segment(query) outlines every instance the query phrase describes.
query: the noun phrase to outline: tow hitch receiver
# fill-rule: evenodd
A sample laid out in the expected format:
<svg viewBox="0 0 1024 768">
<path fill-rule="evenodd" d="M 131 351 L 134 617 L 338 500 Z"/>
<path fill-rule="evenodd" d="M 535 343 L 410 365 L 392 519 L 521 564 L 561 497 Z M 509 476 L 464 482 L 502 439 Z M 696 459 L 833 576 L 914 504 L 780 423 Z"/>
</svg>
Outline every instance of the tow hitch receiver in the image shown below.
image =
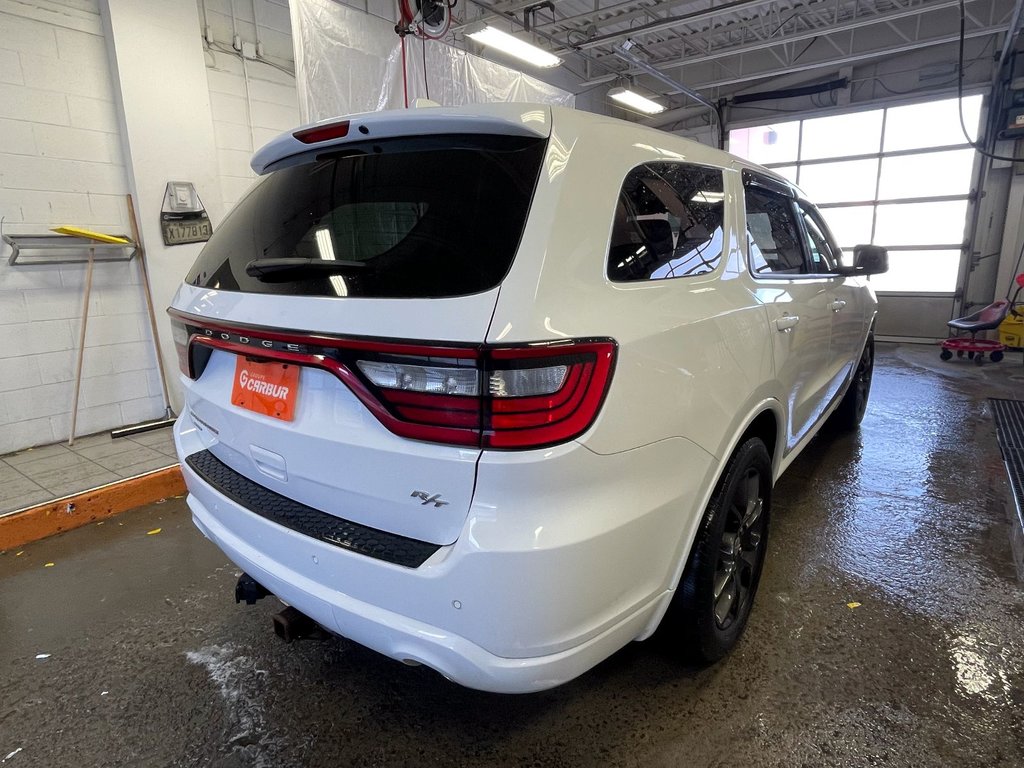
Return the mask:
<svg viewBox="0 0 1024 768">
<path fill-rule="evenodd" d="M 319 626 L 314 620 L 289 605 L 282 611 L 272 617 L 275 634 L 288 644 L 296 639 L 304 638 L 318 632 Z"/>
<path fill-rule="evenodd" d="M 243 573 L 239 578 L 235 588 L 235 598 L 236 604 L 244 601 L 248 605 L 253 605 L 259 600 L 269 595 L 269 591 L 247 574 Z"/>
</svg>

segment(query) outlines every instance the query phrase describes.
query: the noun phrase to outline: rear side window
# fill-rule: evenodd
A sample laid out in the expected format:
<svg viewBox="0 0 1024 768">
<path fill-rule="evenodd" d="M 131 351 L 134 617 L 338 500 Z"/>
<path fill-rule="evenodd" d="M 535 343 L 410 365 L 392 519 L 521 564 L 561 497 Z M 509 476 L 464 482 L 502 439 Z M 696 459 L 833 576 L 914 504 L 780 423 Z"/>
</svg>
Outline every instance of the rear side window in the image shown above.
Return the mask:
<svg viewBox="0 0 1024 768">
<path fill-rule="evenodd" d="M 679 163 L 649 163 L 633 169 L 626 178 L 618 198 L 610 242 L 607 275 L 614 281 L 626 282 L 695 276 L 713 272 L 721 261 L 723 250 L 723 213 L 724 203 L 723 178 L 720 170 Z"/>
<path fill-rule="evenodd" d="M 428 136 L 346 146 L 339 152 L 314 156 L 270 173 L 235 207 L 204 248 L 185 280 L 192 285 L 220 290 L 295 295 L 391 298 L 442 298 L 482 292 L 497 286 L 511 267 L 523 230 L 544 154 L 544 139 L 499 136 L 459 137 Z"/>
<path fill-rule="evenodd" d="M 801 242 L 802 234 L 796 218 L 792 199 L 767 189 L 752 185 L 745 185 L 748 249 L 751 272 L 759 276 L 800 274 L 808 271 Z"/>
</svg>

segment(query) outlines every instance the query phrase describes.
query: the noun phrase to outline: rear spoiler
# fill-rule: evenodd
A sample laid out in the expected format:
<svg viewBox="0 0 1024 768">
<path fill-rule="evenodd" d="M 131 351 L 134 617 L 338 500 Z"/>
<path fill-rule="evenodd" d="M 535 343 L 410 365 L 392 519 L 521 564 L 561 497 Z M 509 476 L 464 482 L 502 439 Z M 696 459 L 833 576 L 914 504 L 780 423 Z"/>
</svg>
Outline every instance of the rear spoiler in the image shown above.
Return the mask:
<svg viewBox="0 0 1024 768">
<path fill-rule="evenodd" d="M 273 165 L 287 158 L 314 150 L 320 150 L 355 142 L 409 136 L 452 134 L 490 134 L 547 138 L 551 130 L 551 112 L 548 106 L 508 103 L 459 108 L 434 108 L 410 110 L 392 110 L 334 118 L 307 125 L 276 137 L 254 154 L 250 164 L 255 173 L 262 176 Z"/>
</svg>

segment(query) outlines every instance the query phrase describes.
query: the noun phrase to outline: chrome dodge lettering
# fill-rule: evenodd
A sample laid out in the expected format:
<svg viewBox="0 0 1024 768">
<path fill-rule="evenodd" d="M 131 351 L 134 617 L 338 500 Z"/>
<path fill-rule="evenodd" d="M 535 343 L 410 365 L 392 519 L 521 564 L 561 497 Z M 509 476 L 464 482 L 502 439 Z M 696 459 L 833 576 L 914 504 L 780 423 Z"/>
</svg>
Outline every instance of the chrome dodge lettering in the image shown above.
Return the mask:
<svg viewBox="0 0 1024 768">
<path fill-rule="evenodd" d="M 297 353 L 305 353 L 310 349 L 305 345 L 297 343 L 255 338 L 250 336 L 201 328 L 202 333 L 209 338 L 219 338 L 220 340 L 248 346 L 258 346 L 265 349 L 272 349 Z"/>
</svg>

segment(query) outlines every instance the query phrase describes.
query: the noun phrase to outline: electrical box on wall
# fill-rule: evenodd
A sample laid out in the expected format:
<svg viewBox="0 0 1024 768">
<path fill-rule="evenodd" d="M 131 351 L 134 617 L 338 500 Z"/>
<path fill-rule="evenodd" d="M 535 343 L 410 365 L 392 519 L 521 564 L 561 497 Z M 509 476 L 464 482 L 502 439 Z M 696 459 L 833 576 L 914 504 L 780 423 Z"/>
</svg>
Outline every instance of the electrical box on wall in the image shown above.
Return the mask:
<svg viewBox="0 0 1024 768">
<path fill-rule="evenodd" d="M 1000 138 L 1012 138 L 1024 136 L 1024 108 L 1014 108 L 1007 111 L 1007 119 L 1006 124 L 1000 134 Z"/>
<path fill-rule="evenodd" d="M 164 244 L 168 246 L 207 241 L 212 234 L 212 225 L 195 188 L 191 182 L 172 181 L 167 183 L 164 201 L 161 212 L 161 228 Z"/>
</svg>

